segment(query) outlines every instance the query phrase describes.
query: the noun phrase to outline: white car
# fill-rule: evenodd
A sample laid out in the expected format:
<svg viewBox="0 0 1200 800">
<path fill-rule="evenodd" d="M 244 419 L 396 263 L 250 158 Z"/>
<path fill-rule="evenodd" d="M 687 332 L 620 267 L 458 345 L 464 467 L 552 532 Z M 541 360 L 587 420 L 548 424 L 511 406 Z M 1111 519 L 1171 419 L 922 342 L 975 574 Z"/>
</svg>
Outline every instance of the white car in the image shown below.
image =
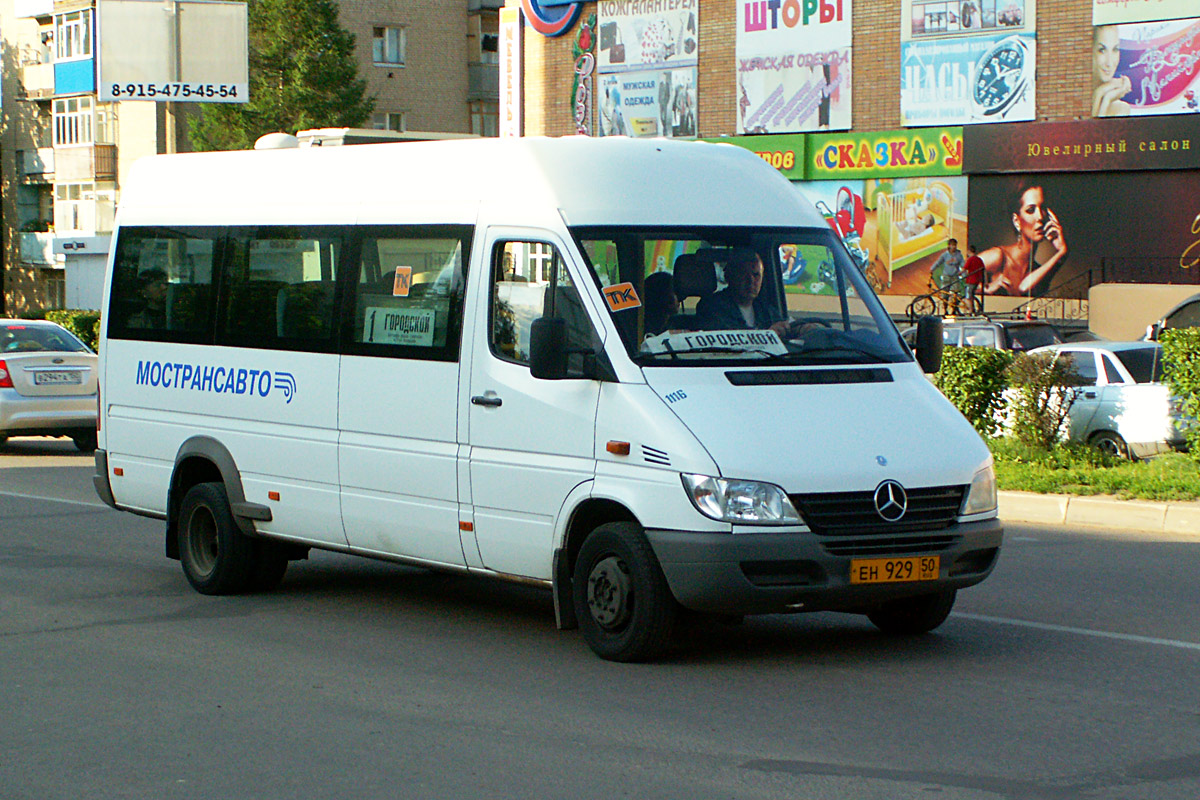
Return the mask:
<svg viewBox="0 0 1200 800">
<path fill-rule="evenodd" d="M 1104 451 L 1123 458 L 1142 458 L 1186 446 L 1185 435 L 1180 425 L 1180 418 L 1167 386 L 1162 383 L 1162 348 L 1156 342 L 1083 342 L 1054 345 L 1033 349 L 1030 353 L 1051 352 L 1072 361 L 1083 383 L 1076 392 L 1069 414 L 1069 440 L 1093 444 Z"/>
<path fill-rule="evenodd" d="M 79 451 L 90 452 L 95 449 L 97 439 L 96 424 L 98 414 L 96 354 L 84 343 L 64 328 L 49 321 L 0 319 L 0 445 L 13 436 L 70 436 Z"/>
</svg>

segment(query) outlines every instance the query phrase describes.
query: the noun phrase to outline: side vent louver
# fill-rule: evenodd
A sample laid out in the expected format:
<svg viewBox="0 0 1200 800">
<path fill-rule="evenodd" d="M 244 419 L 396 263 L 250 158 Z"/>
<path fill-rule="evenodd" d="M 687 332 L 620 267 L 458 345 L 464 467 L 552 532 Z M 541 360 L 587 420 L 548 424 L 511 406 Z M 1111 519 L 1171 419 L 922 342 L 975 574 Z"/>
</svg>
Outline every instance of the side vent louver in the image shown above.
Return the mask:
<svg viewBox="0 0 1200 800">
<path fill-rule="evenodd" d="M 668 454 L 664 451 L 643 445 L 641 447 L 644 459 L 647 463 L 664 466 L 670 466 L 670 460 Z"/>
</svg>

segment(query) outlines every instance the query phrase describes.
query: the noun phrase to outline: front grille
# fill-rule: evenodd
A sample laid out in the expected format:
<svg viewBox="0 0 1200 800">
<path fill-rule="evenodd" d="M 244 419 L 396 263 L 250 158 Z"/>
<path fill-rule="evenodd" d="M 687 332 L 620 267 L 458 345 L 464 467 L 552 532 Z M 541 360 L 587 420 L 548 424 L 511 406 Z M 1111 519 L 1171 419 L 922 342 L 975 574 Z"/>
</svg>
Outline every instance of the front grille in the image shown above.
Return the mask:
<svg viewBox="0 0 1200 800">
<path fill-rule="evenodd" d="M 897 522 L 889 522 L 881 518 L 876 510 L 873 491 L 830 493 L 796 494 L 788 496 L 811 530 L 821 536 L 839 536 L 889 535 L 940 530 L 953 524 L 968 487 L 960 485 L 922 488 L 906 488 L 908 501 L 906 514 Z"/>
</svg>

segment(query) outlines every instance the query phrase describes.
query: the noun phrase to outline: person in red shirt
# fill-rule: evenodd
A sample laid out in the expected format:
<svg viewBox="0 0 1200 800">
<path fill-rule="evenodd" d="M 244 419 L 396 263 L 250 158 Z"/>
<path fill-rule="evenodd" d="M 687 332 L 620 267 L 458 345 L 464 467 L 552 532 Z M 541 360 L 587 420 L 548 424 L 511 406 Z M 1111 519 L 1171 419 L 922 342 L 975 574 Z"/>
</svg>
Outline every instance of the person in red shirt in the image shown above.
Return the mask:
<svg viewBox="0 0 1200 800">
<path fill-rule="evenodd" d="M 965 291 L 966 303 L 968 310 L 975 311 L 978 306 L 978 313 L 983 313 L 983 295 L 979 290 L 983 279 L 985 268 L 982 260 L 977 253 L 977 248 L 973 245 L 968 245 L 969 256 L 963 267 L 965 275 Z"/>
</svg>

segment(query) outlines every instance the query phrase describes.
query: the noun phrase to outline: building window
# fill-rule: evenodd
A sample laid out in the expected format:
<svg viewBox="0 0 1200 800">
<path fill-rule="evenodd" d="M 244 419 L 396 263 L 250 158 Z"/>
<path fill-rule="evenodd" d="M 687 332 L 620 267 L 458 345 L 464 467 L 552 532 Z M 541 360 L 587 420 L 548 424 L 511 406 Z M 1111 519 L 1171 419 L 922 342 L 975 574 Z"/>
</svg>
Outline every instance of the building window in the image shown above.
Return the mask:
<svg viewBox="0 0 1200 800">
<path fill-rule="evenodd" d="M 481 38 L 481 63 L 488 64 L 499 64 L 498 54 L 499 48 L 499 35 L 494 33 L 484 33 Z"/>
<path fill-rule="evenodd" d="M 498 124 L 499 112 L 497 102 L 475 101 L 469 104 L 469 110 L 471 126 L 471 133 L 481 136 L 498 136 Z"/>
<path fill-rule="evenodd" d="M 89 58 L 92 54 L 91 17 L 91 9 L 66 14 L 56 17 L 56 61 Z"/>
<path fill-rule="evenodd" d="M 386 65 L 404 65 L 406 60 L 406 28 L 397 26 L 373 27 L 373 60 L 375 64 Z"/>
<path fill-rule="evenodd" d="M 381 112 L 372 114 L 371 121 L 372 128 L 378 130 L 387 130 L 391 131 L 402 132 L 407 130 L 406 115 L 404 112 Z"/>
<path fill-rule="evenodd" d="M 94 143 L 93 125 L 93 100 L 89 95 L 55 100 L 53 112 L 53 146 L 61 146 Z"/>
</svg>

